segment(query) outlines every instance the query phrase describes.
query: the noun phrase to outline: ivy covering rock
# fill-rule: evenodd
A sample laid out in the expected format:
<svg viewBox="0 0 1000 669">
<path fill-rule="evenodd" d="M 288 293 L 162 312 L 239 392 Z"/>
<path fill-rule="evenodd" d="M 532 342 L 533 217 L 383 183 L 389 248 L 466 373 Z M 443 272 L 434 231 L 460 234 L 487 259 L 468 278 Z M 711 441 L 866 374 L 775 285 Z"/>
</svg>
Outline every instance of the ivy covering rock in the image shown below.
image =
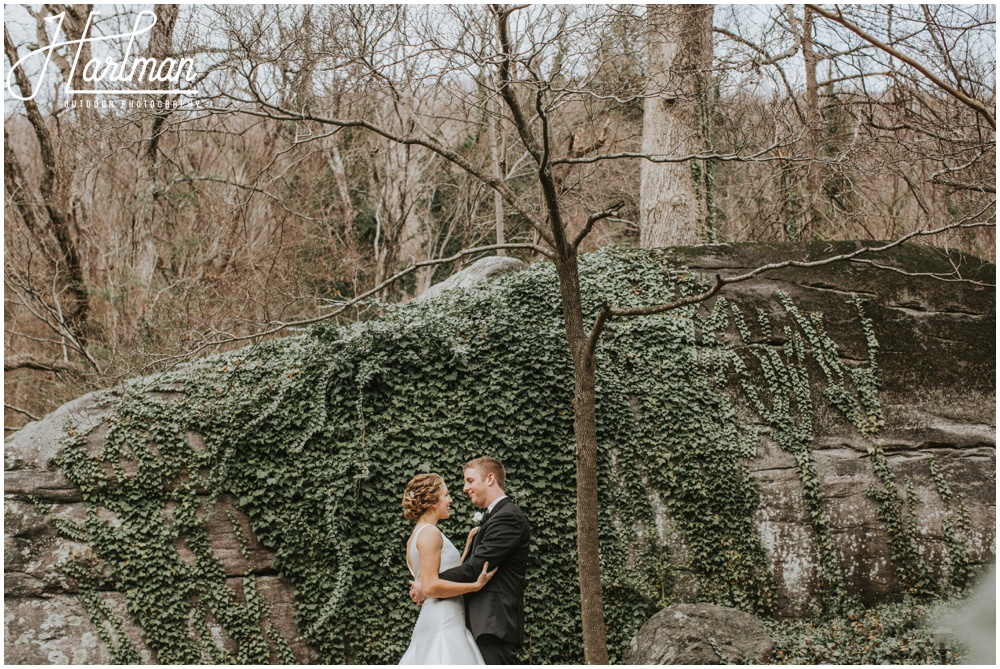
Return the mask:
<svg viewBox="0 0 1000 669">
<path fill-rule="evenodd" d="M 533 540 L 526 593 L 526 662 L 574 663 L 582 660 L 575 548 L 575 493 L 571 362 L 565 349 L 558 284 L 551 264 L 537 263 L 527 270 L 402 306 L 387 307 L 374 320 L 343 326 L 321 324 L 295 336 L 212 357 L 180 370 L 128 383 L 103 398 L 110 405 L 94 424 L 68 423 L 56 464 L 80 491 L 73 515 L 53 500 L 33 499 L 69 546 L 58 566 L 116 661 L 395 663 L 405 648 L 418 610 L 409 602 L 403 550 L 410 526 L 401 515 L 399 494 L 414 472 L 437 471 L 456 489 L 462 463 L 478 454 L 499 457 L 508 468 L 508 491 L 531 521 Z M 988 556 L 990 538 L 972 532 L 968 516 L 982 514 L 983 504 L 963 493 L 988 494 L 988 484 L 966 480 L 962 463 L 935 460 L 919 493 L 934 490 L 948 510 L 941 540 L 928 545 L 909 469 L 901 481 L 891 465 L 893 407 L 886 411 L 881 338 L 870 313 L 886 309 L 882 295 L 827 287 L 830 315 L 799 305 L 799 292 L 761 280 L 736 297 L 720 298 L 711 306 L 609 323 L 598 350 L 597 394 L 601 463 L 601 553 L 610 653 L 619 661 L 637 629 L 658 610 L 675 601 L 705 601 L 761 615 L 795 612 L 797 606 L 836 614 L 887 594 L 862 587 L 866 579 L 881 579 L 892 592 L 951 592 Z M 593 315 L 606 300 L 620 307 L 664 302 L 705 289 L 691 250 L 643 251 L 610 247 L 584 258 L 581 279 L 586 311 Z M 829 453 L 815 450 L 824 438 L 855 446 L 868 514 L 882 524 L 873 546 L 850 547 L 848 511 L 830 500 Z M 775 513 L 764 462 L 777 462 L 794 476 L 794 499 Z M 473 508 L 457 494 L 451 517 L 441 528 L 456 540 L 469 530 Z M 781 544 L 781 523 L 797 523 L 809 540 L 796 548 Z M 275 577 L 295 592 L 290 605 L 267 593 Z M 986 438 L 964 445 L 984 458 L 993 446 Z M 232 560 L 219 557 L 219 535 L 229 535 Z M 884 550 L 890 561 L 880 569 L 865 561 Z M 796 575 L 789 568 L 804 553 L 812 560 Z M 277 624 L 294 609 L 294 625 Z"/>
</svg>

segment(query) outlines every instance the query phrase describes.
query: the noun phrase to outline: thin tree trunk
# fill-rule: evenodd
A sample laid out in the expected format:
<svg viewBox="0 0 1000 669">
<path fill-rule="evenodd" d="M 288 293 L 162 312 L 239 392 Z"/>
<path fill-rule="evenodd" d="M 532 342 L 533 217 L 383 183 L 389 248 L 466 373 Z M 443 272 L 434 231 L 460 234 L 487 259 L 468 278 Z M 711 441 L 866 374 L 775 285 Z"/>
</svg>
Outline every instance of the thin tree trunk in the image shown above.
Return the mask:
<svg viewBox="0 0 1000 669">
<path fill-rule="evenodd" d="M 530 123 L 512 86 L 511 60 L 512 46 L 508 23 L 509 11 L 494 5 L 503 59 L 499 63 L 499 92 L 505 101 L 515 127 L 526 148 L 538 164 L 538 180 L 541 188 L 561 294 L 566 335 L 574 367 L 574 428 L 576 441 L 578 562 L 581 602 L 581 615 L 585 661 L 589 664 L 608 664 L 608 659 L 599 551 L 597 492 L 597 457 L 595 383 L 596 358 L 589 349 L 589 334 L 584 328 L 576 242 L 567 240 L 558 191 L 546 153 L 543 149 L 549 138 L 544 136 L 542 145 L 533 134 Z"/>
<path fill-rule="evenodd" d="M 578 566 L 580 577 L 581 614 L 585 657 L 586 664 L 608 664 L 608 658 L 599 547 L 596 402 L 595 396 L 596 358 L 589 350 L 588 333 L 583 323 L 577 254 L 573 253 L 556 261 L 562 299 L 566 335 L 574 366 L 574 431 L 576 447 L 577 535 Z"/>
<path fill-rule="evenodd" d="M 345 168 L 339 148 L 334 140 L 328 153 L 329 159 L 328 164 L 334 176 L 343 207 L 344 234 L 347 245 L 353 251 L 355 247 L 355 242 L 353 228 L 353 222 L 356 214 L 348 185 Z"/>
<path fill-rule="evenodd" d="M 813 13 L 806 7 L 801 25 L 800 40 L 804 58 L 806 85 L 806 106 L 807 122 L 810 132 L 814 133 L 818 130 L 819 118 L 818 88 L 817 77 L 817 58 L 813 36 Z"/>
<path fill-rule="evenodd" d="M 138 237 L 134 242 L 137 254 L 135 270 L 143 284 L 150 288 L 153 280 L 159 256 L 159 251 L 156 241 L 156 206 L 159 195 L 157 186 L 158 154 L 160 139 L 164 133 L 170 113 L 167 103 L 169 95 L 160 96 L 164 110 L 153 115 L 150 134 L 145 150 L 146 188 L 140 191 L 142 195 L 140 206 L 149 213 L 145 216 L 140 216 L 137 227 Z M 173 31 L 178 15 L 178 5 L 158 4 L 153 8 L 156 20 L 151 32 L 148 50 L 149 56 L 160 60 L 173 55 Z"/>
<path fill-rule="evenodd" d="M 487 118 L 490 128 L 491 155 L 492 159 L 494 176 L 499 180 L 504 180 L 506 176 L 506 144 L 504 141 L 504 148 L 502 156 L 498 136 L 501 131 L 499 118 L 495 119 Z M 494 205 L 496 240 L 496 244 L 505 244 L 504 210 L 503 199 L 499 191 L 494 190 Z M 499 250 L 496 254 L 502 256 L 506 255 L 505 250 Z M 499 111 L 499 103 L 495 101 L 494 105 Z"/>
<path fill-rule="evenodd" d="M 813 12 L 808 8 L 804 8 L 798 36 L 803 55 L 806 89 L 805 108 L 808 149 L 814 159 L 806 164 L 804 189 L 807 200 L 805 209 L 802 213 L 803 220 L 796 225 L 796 240 L 800 239 L 809 227 L 823 226 L 823 211 L 820 205 L 823 198 L 823 177 L 821 164 L 816 160 L 822 152 L 822 117 L 820 112 L 817 76 L 818 59 L 813 38 Z M 788 10 L 794 17 L 794 7 Z"/>
</svg>

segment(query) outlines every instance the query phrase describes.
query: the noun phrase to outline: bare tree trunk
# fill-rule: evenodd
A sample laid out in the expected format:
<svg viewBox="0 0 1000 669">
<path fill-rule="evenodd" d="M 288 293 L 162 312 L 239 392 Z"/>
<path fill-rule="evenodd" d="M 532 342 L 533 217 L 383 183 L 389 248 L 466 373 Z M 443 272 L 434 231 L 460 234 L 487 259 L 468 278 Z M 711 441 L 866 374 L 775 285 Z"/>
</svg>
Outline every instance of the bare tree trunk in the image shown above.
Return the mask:
<svg viewBox="0 0 1000 669">
<path fill-rule="evenodd" d="M 566 334 L 574 365 L 574 431 L 576 446 L 577 537 L 578 566 L 580 578 L 581 614 L 585 659 L 587 664 L 608 664 L 608 657 L 600 562 L 597 456 L 598 448 L 596 418 L 596 358 L 588 347 L 588 333 L 584 327 L 579 280 L 578 258 L 575 250 L 569 258 L 557 258 L 556 263 L 562 298 Z"/>
<path fill-rule="evenodd" d="M 141 195 L 140 207 L 147 211 L 148 215 L 139 217 L 137 235 L 134 241 L 136 249 L 136 258 L 135 271 L 144 285 L 151 286 L 159 256 L 159 251 L 156 241 L 156 207 L 159 194 L 157 186 L 158 154 L 160 139 L 164 132 L 170 113 L 167 103 L 169 96 L 164 94 L 159 98 L 164 104 L 164 110 L 153 115 L 150 133 L 145 150 L 146 188 L 140 191 Z M 156 20 L 151 32 L 148 50 L 149 56 L 161 60 L 173 54 L 173 33 L 178 14 L 178 4 L 156 4 L 154 10 Z"/>
<path fill-rule="evenodd" d="M 585 662 L 589 664 L 608 664 L 608 658 L 599 549 L 597 490 L 597 441 L 595 389 L 596 361 L 589 344 L 589 332 L 584 328 L 578 260 L 578 246 L 583 237 L 572 241 L 568 239 L 557 187 L 548 155 L 549 140 L 547 124 L 543 124 L 541 142 L 536 138 L 513 87 L 511 54 L 513 50 L 508 21 L 511 10 L 495 6 L 492 10 L 496 15 L 499 41 L 503 58 L 499 62 L 499 91 L 509 110 L 515 127 L 526 148 L 538 165 L 537 174 L 548 225 L 548 237 L 554 252 L 554 261 L 560 286 L 566 335 L 574 366 L 574 427 L 576 447 L 577 527 L 578 568 L 581 599 L 581 615 Z M 535 226 L 539 233 L 543 232 L 540 226 Z"/>
<path fill-rule="evenodd" d="M 813 35 L 813 12 L 808 8 L 804 8 L 798 36 L 803 55 L 806 85 L 805 110 L 809 152 L 814 159 L 821 153 L 823 137 L 822 125 L 823 121 L 819 104 L 817 69 L 818 62 Z M 807 208 L 808 216 L 807 220 L 803 220 L 796 235 L 796 240 L 801 238 L 807 227 L 817 227 L 823 224 L 823 210 L 821 203 L 823 196 L 823 181 L 822 166 L 816 159 L 805 165 L 805 193 L 808 203 Z"/>
<path fill-rule="evenodd" d="M 338 145 L 333 141 L 328 152 L 328 164 L 334 176 L 343 207 L 344 236 L 348 246 L 353 252 L 355 243 L 353 228 L 353 222 L 356 214 L 347 181 L 346 171 Z"/>
<path fill-rule="evenodd" d="M 503 142 L 502 154 L 498 136 L 502 130 L 499 118 L 492 119 L 487 117 L 490 128 L 491 155 L 492 159 L 494 176 L 499 180 L 506 180 L 506 141 Z M 505 244 L 504 210 L 503 199 L 499 191 L 494 191 L 494 205 L 496 240 L 496 244 Z M 493 105 L 499 114 L 500 107 L 499 102 L 494 102 Z M 507 255 L 503 249 L 496 253 L 501 256 Z"/>
<path fill-rule="evenodd" d="M 658 156 L 697 154 L 705 146 L 698 130 L 701 108 L 707 100 L 712 60 L 712 24 L 714 5 L 647 5 L 648 51 L 647 97 L 644 104 L 642 153 Z M 640 195 L 640 247 L 651 247 L 697 243 L 704 220 L 704 207 L 700 202 L 689 163 L 655 163 L 644 161 L 641 168 Z"/>
<path fill-rule="evenodd" d="M 813 13 L 809 9 L 805 8 L 799 37 L 804 58 L 806 85 L 806 106 L 807 122 L 810 132 L 815 133 L 818 129 L 820 117 L 819 111 L 817 73 L 817 58 L 813 36 Z"/>
</svg>

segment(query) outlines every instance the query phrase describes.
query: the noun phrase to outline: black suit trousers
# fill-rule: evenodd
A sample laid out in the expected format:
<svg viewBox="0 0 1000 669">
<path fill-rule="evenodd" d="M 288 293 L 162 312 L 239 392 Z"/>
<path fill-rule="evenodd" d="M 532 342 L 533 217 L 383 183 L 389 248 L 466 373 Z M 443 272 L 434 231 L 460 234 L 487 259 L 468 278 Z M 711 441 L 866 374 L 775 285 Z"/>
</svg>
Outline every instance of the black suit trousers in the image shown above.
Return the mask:
<svg viewBox="0 0 1000 669">
<path fill-rule="evenodd" d="M 501 665 L 520 664 L 517 657 L 519 648 L 516 644 L 505 641 L 495 636 L 489 634 L 485 634 L 480 636 L 475 640 L 486 665 Z"/>
</svg>

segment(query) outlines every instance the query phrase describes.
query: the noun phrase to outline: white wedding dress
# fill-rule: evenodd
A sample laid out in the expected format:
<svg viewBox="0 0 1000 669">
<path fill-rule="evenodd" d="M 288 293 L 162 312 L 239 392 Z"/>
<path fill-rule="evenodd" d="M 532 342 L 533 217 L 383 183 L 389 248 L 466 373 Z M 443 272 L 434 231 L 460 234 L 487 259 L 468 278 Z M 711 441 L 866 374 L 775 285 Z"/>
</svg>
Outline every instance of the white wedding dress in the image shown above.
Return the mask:
<svg viewBox="0 0 1000 669">
<path fill-rule="evenodd" d="M 459 596 L 445 599 L 428 598 L 423 604 L 412 634 L 410 646 L 400 661 L 401 665 L 459 665 L 485 664 L 472 634 L 466 626 L 463 597 Z M 461 561 L 460 552 L 442 532 L 443 544 L 441 551 L 440 572 L 459 566 Z M 425 524 L 416 529 L 410 544 L 408 566 L 415 579 L 419 573 L 419 555 L 416 544 L 418 535 L 428 527 L 434 527 L 433 531 L 439 531 L 436 527 Z"/>
</svg>

